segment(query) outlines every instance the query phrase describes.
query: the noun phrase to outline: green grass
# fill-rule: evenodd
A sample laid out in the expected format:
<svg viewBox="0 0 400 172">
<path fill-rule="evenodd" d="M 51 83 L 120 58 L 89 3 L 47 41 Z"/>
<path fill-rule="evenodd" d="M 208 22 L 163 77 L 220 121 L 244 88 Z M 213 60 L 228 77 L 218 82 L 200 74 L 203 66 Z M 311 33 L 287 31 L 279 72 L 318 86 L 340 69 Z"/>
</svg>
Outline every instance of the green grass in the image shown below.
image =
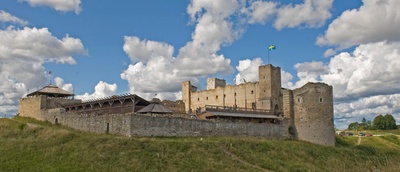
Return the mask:
<svg viewBox="0 0 400 172">
<path fill-rule="evenodd" d="M 357 145 L 358 137 L 337 137 L 337 147 L 326 147 L 298 141 L 274 141 L 254 138 L 194 137 L 151 137 L 147 138 L 137 137 L 132 138 L 112 135 L 96 134 L 79 131 L 65 127 L 37 121 L 27 118 L 17 118 L 13 119 L 0 119 L 0 171 L 264 171 L 394 171 L 398 170 L 400 158 L 400 137 L 393 135 L 378 137 L 362 137 L 361 145 Z"/>
</svg>

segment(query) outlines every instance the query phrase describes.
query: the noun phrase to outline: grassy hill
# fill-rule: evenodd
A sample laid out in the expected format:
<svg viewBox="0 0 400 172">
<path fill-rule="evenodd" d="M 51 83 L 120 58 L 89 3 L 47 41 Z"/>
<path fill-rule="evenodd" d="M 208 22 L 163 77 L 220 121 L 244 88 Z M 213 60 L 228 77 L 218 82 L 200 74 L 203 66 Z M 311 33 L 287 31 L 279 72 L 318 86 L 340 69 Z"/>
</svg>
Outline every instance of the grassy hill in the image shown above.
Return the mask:
<svg viewBox="0 0 400 172">
<path fill-rule="evenodd" d="M 130 138 L 121 136 L 87 133 L 61 126 L 57 126 L 27 118 L 16 118 L 12 119 L 0 119 L 0 171 L 395 171 L 399 169 L 400 155 L 400 136 L 390 135 L 379 137 L 364 137 L 360 140 L 356 137 L 337 137 L 337 147 L 326 147 L 298 141 L 274 141 L 252 138 L 237 138 L 205 137 L 201 138 L 173 137 L 156 137 L 148 138 L 134 137 Z"/>
</svg>

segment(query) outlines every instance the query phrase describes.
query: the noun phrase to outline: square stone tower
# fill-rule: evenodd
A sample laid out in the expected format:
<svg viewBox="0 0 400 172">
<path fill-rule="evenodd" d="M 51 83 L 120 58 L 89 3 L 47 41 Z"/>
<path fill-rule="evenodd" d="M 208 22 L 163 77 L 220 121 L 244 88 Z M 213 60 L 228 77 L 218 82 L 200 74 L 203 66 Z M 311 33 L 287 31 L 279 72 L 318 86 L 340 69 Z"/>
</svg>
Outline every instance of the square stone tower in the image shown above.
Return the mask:
<svg viewBox="0 0 400 172">
<path fill-rule="evenodd" d="M 182 99 L 185 105 L 185 109 L 186 113 L 189 113 L 191 110 L 191 92 L 195 92 L 197 91 L 197 87 L 196 87 L 192 85 L 191 85 L 190 81 L 186 81 L 182 83 Z"/>
<path fill-rule="evenodd" d="M 214 88 L 221 87 L 225 87 L 226 85 L 226 81 L 224 79 L 212 78 L 208 78 L 207 81 L 207 90 L 216 89 Z"/>
<path fill-rule="evenodd" d="M 258 106 L 262 109 L 272 110 L 281 109 L 281 107 L 279 107 L 279 101 L 281 89 L 281 71 L 280 67 L 275 67 L 270 64 L 268 64 L 263 66 L 259 66 L 259 90 L 258 94 L 259 94 Z"/>
</svg>

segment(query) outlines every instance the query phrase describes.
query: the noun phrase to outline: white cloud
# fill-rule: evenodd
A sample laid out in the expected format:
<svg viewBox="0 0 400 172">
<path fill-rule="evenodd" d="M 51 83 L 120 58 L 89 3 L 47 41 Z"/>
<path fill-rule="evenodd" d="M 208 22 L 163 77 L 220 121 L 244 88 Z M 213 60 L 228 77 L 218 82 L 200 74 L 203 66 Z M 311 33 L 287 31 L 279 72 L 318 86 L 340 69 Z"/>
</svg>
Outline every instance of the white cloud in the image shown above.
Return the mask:
<svg viewBox="0 0 400 172">
<path fill-rule="evenodd" d="M 236 66 L 238 73 L 235 77 L 235 84 L 240 84 L 245 82 L 243 81 L 250 82 L 254 82 L 258 81 L 258 70 L 259 66 L 263 65 L 263 60 L 262 62 L 261 58 L 256 58 L 252 60 L 248 59 L 242 60 L 240 60 L 238 66 Z"/>
<path fill-rule="evenodd" d="M 297 88 L 308 82 L 322 81 L 333 86 L 336 99 L 353 99 L 356 97 L 361 97 L 384 94 L 392 94 L 400 91 L 400 81 L 396 78 L 400 78 L 400 68 L 398 68 L 400 61 L 398 58 L 400 55 L 400 42 L 379 42 L 377 43 L 364 44 L 357 47 L 352 54 L 345 52 L 339 54 L 330 59 L 330 62 L 326 65 L 321 62 L 308 62 L 295 64 L 295 68 L 298 70 L 297 74 L 300 80 L 295 84 Z"/>
<path fill-rule="evenodd" d="M 276 13 L 277 11 L 277 3 L 273 2 L 257 1 L 256 1 L 252 3 L 251 4 L 248 8 L 244 10 L 244 12 L 248 17 L 249 18 L 248 22 L 251 24 L 258 23 L 265 24 L 267 20 L 271 19 Z"/>
<path fill-rule="evenodd" d="M 334 105 L 336 122 L 339 127 L 347 127 L 351 120 L 343 120 L 346 119 L 351 119 L 356 121 L 360 121 L 362 117 L 367 117 L 371 119 L 378 114 L 392 114 L 396 118 L 400 118 L 400 86 L 400 68 L 397 67 L 400 65 L 400 42 L 390 42 L 382 41 L 382 42 L 363 44 L 359 46 L 351 53 L 343 52 L 331 58 L 329 64 L 324 64 L 321 62 L 309 62 L 296 64 L 295 67 L 298 71 L 298 75 L 300 80 L 296 82 L 295 87 L 299 87 L 309 81 L 321 81 L 333 86 L 334 100 L 338 103 Z"/>
<path fill-rule="evenodd" d="M 157 98 L 161 100 L 161 101 L 166 100 L 180 100 L 182 98 L 182 94 L 181 91 L 177 91 L 179 92 L 166 92 L 150 93 L 136 92 L 134 93 L 145 99 L 149 101 L 150 101 L 154 98 Z"/>
<path fill-rule="evenodd" d="M 28 22 L 18 18 L 19 17 L 14 16 L 9 13 L 2 10 L 0 10 L 0 20 L 1 22 L 5 22 L 16 23 L 23 26 L 28 25 Z"/>
<path fill-rule="evenodd" d="M 187 11 L 192 22 L 196 24 L 194 32 L 192 34 L 192 40 L 186 43 L 186 45 L 180 48 L 178 54 L 174 58 L 174 47 L 166 43 L 149 40 L 143 40 L 134 36 L 125 36 L 125 42 L 123 48 L 130 58 L 132 62 L 126 70 L 121 74 L 121 78 L 128 81 L 131 93 L 151 93 L 149 94 L 167 92 L 175 93 L 181 89 L 181 82 L 187 80 L 194 82 L 198 82 L 198 77 L 204 77 L 217 74 L 227 74 L 233 72 L 233 68 L 230 65 L 231 60 L 218 52 L 222 46 L 229 45 L 244 32 L 246 23 L 264 23 L 276 13 L 276 3 L 257 1 L 246 2 L 234 0 L 222 0 L 218 1 L 208 0 L 192 0 L 188 6 Z M 296 25 L 286 25 L 283 23 L 289 21 L 281 19 L 287 15 L 280 14 L 278 18 L 281 24 L 280 28 L 285 27 L 292 27 L 300 25 L 305 22 L 307 27 L 316 27 L 321 25 L 326 19 L 330 17 L 329 9 L 332 4 L 331 0 L 322 2 L 306 0 L 303 5 L 289 6 L 285 6 L 281 9 L 290 12 L 300 11 L 302 15 L 318 16 L 308 20 L 301 18 L 296 18 Z M 254 72 L 249 69 L 240 71 L 237 77 L 244 78 L 248 81 L 256 81 L 258 76 L 249 74 Z M 289 73 L 285 73 L 285 86 L 294 86 L 290 81 L 293 78 Z M 257 69 L 260 60 L 247 62 Z M 244 79 L 236 79 L 239 82 Z M 242 21 L 247 18 L 247 22 Z M 304 9 L 307 13 L 303 14 Z M 246 8 L 246 4 L 250 5 Z"/>
<path fill-rule="evenodd" d="M 248 82 L 255 82 L 259 80 L 259 66 L 264 65 L 262 59 L 260 58 L 256 58 L 252 60 L 248 59 L 242 60 L 240 60 L 238 66 L 236 66 L 238 73 L 235 77 L 235 84 L 239 84 L 244 83 L 244 79 Z M 294 77 L 289 73 L 281 69 L 281 81 L 282 87 L 287 88 L 293 88 L 293 84 L 291 81 Z"/>
<path fill-rule="evenodd" d="M 79 99 L 84 100 L 88 100 L 97 98 L 101 98 L 111 96 L 116 94 L 118 87 L 115 83 L 113 84 L 109 84 L 105 82 L 101 81 L 99 81 L 99 82 L 95 87 L 94 91 L 92 94 L 86 93 L 82 95 L 76 95 L 76 98 Z"/>
<path fill-rule="evenodd" d="M 376 42 L 385 40 L 388 41 L 400 41 L 400 16 L 399 18 L 400 1 L 396 0 L 363 0 L 363 5 L 358 9 L 348 10 L 342 13 L 342 15 L 337 18 L 331 23 L 323 36 L 318 37 L 317 42 L 318 45 L 336 45 L 341 47 L 339 48 L 347 48 L 355 45 Z"/>
<path fill-rule="evenodd" d="M 131 59 L 132 63 L 121 75 L 121 78 L 128 81 L 131 93 L 141 93 L 160 94 L 169 92 L 174 94 L 181 90 L 181 81 L 190 80 L 195 83 L 198 82 L 197 77 L 203 77 L 215 74 L 227 74 L 233 72 L 233 68 L 230 65 L 230 59 L 225 58 L 223 54 L 217 54 L 221 46 L 229 44 L 240 35 L 240 31 L 235 29 L 229 17 L 239 10 L 240 5 L 236 0 L 213 1 L 203 1 L 193 0 L 186 10 L 190 16 L 192 21 L 196 23 L 195 29 L 192 35 L 192 40 L 179 49 L 177 57 L 173 57 L 174 47 L 165 43 L 147 40 L 142 40 L 133 36 L 125 36 L 124 50 Z"/>
<path fill-rule="evenodd" d="M 66 84 L 62 78 L 58 77 L 57 77 L 53 79 L 55 80 L 54 81 L 56 86 L 72 93 L 74 92 L 74 90 L 73 85 L 69 83 L 70 84 Z"/>
<path fill-rule="evenodd" d="M 75 60 L 73 59 L 71 55 L 76 53 L 83 54 L 87 53 L 83 46 L 81 40 L 74 38 L 70 37 L 67 35 L 60 40 L 52 35 L 47 28 L 34 28 L 24 27 L 24 29 L 15 29 L 10 27 L 5 30 L 0 30 L 0 45 L 2 45 L 0 49 L 0 58 L 10 60 L 12 59 L 20 61 L 41 62 L 56 62 L 61 63 L 76 64 Z"/>
<path fill-rule="evenodd" d="M 183 74 L 179 72 L 179 66 L 175 66 L 175 62 L 170 59 L 163 57 L 153 58 L 146 64 L 139 62 L 135 64 L 131 64 L 122 74 L 121 72 L 121 78 L 128 81 L 130 88 L 130 93 L 142 92 L 146 93 L 147 92 L 153 93 L 164 92 L 175 92 L 180 90 L 181 83 L 182 81 L 191 79 L 191 77 L 183 76 Z"/>
<path fill-rule="evenodd" d="M 82 10 L 81 5 L 80 7 L 81 1 L 82 0 L 17 0 L 21 2 L 26 2 L 32 6 L 34 7 L 39 6 L 47 6 L 54 9 L 58 11 L 64 12 L 73 11 L 77 14 L 79 14 Z"/>
<path fill-rule="evenodd" d="M 230 59 L 227 59 L 222 55 L 217 54 L 222 45 L 226 45 L 232 43 L 240 34 L 241 30 L 235 30 L 233 27 L 234 23 L 230 21 L 229 17 L 234 14 L 239 10 L 240 4 L 234 0 L 225 0 L 217 1 L 209 0 L 205 1 L 195 0 L 189 4 L 187 11 L 193 21 L 197 22 L 194 33 L 192 33 L 192 41 L 188 42 L 184 47 L 180 48 L 178 56 L 179 62 L 178 61 L 182 73 L 190 73 L 197 76 L 205 76 L 216 73 L 228 73 L 232 72 L 232 68 L 230 65 Z"/>
<path fill-rule="evenodd" d="M 165 57 L 172 58 L 172 55 L 174 51 L 174 49 L 172 46 L 165 43 L 158 42 L 145 40 L 141 41 L 138 37 L 132 37 L 126 36 L 124 37 L 125 41 L 125 45 L 124 43 L 123 49 L 128 55 L 131 59 L 132 62 L 138 62 L 136 61 L 147 62 L 150 58 Z"/>
<path fill-rule="evenodd" d="M 68 35 L 61 39 L 56 38 L 49 32 L 47 28 L 43 28 L 39 29 L 26 27 L 22 29 L 14 29 L 12 26 L 4 30 L 0 30 L 0 81 L 0 96 L 1 100 L 0 109 L 0 113 L 15 113 L 18 108 L 19 99 L 29 92 L 33 92 L 39 87 L 45 86 L 48 80 L 47 72 L 43 66 L 44 63 L 53 62 L 72 64 L 75 64 L 75 60 L 72 57 L 73 54 L 87 54 L 80 40 L 76 38 L 69 37 Z"/>
<path fill-rule="evenodd" d="M 379 42 L 377 43 L 373 43 L 361 45 L 356 48 L 352 54 L 346 53 L 342 53 L 332 58 L 329 64 L 329 73 L 321 76 L 322 81 L 332 85 L 335 89 L 335 98 L 343 98 L 360 97 L 383 94 L 389 94 L 398 93 L 400 90 L 400 81 L 397 79 L 400 78 L 400 68 L 397 67 L 400 65 L 399 55 L 400 57 L 400 42 Z"/>
<path fill-rule="evenodd" d="M 297 71 L 297 75 L 299 79 L 300 80 L 296 82 L 294 86 L 295 89 L 304 85 L 308 82 L 317 82 L 321 79 L 319 79 L 320 75 L 327 74 L 329 70 L 330 69 L 321 62 L 317 62 L 313 61 L 314 62 L 310 62 L 298 63 L 294 66 Z"/>
<path fill-rule="evenodd" d="M 356 121 L 360 122 L 363 117 L 372 121 L 374 117 L 380 114 L 391 114 L 396 119 L 397 123 L 400 123 L 400 95 L 398 92 L 397 94 L 387 95 L 380 95 L 361 98 L 353 101 L 344 103 L 340 103 L 334 106 L 335 118 L 340 119 L 354 119 L 352 120 L 336 120 L 338 125 L 342 128 L 346 128 L 352 122 Z"/>
<path fill-rule="evenodd" d="M 187 8 L 187 12 L 190 16 L 192 20 L 200 19 L 204 12 L 202 11 L 207 11 L 206 13 L 210 14 L 212 16 L 218 16 L 222 18 L 224 18 L 228 17 L 234 13 L 239 8 L 239 4 L 238 1 L 234 0 L 221 0 L 217 1 L 211 0 L 192 0 L 190 4 L 189 4 Z"/>
<path fill-rule="evenodd" d="M 329 57 L 334 55 L 338 52 L 337 51 L 330 48 L 331 49 L 327 49 L 324 53 L 324 57 Z"/>
<path fill-rule="evenodd" d="M 326 20 L 331 17 L 330 9 L 333 3 L 333 0 L 304 0 L 304 3 L 300 4 L 293 5 L 293 4 L 286 5 L 278 9 L 277 15 L 277 19 L 275 21 L 274 25 L 276 29 L 280 30 L 285 27 L 292 28 L 300 26 L 304 24 L 307 27 L 315 28 L 316 27 L 320 27 L 324 25 Z"/>
<path fill-rule="evenodd" d="M 292 82 L 291 81 L 293 78 L 292 74 L 281 69 L 281 86 L 284 88 L 292 89 L 294 86 Z"/>
</svg>

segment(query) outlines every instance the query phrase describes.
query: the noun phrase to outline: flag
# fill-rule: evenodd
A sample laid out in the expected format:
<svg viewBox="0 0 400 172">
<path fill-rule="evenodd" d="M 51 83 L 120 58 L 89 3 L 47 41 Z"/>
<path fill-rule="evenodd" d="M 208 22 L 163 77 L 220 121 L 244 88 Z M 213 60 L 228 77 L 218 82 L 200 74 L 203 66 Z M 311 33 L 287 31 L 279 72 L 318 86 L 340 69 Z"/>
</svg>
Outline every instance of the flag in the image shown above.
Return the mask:
<svg viewBox="0 0 400 172">
<path fill-rule="evenodd" d="M 271 50 L 277 49 L 276 48 L 276 46 L 274 45 L 270 45 L 268 49 Z"/>
</svg>

